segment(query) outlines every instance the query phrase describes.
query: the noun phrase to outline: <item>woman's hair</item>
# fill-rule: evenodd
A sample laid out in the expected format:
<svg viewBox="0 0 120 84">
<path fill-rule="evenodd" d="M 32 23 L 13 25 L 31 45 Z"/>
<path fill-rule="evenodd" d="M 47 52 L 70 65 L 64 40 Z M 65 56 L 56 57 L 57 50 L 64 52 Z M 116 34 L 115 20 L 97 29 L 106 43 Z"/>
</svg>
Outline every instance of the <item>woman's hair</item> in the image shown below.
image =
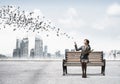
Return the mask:
<svg viewBox="0 0 120 84">
<path fill-rule="evenodd" d="M 90 43 L 88 39 L 85 39 L 83 40 L 87 42 L 88 45 Z"/>
</svg>

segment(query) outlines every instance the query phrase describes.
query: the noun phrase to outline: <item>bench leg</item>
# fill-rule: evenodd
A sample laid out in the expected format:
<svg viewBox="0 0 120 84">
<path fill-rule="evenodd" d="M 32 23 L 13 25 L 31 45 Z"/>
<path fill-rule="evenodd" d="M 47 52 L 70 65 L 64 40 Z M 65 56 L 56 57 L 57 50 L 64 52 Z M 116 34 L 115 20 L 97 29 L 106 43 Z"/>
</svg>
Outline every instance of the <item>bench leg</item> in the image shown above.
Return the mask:
<svg viewBox="0 0 120 84">
<path fill-rule="evenodd" d="M 102 66 L 101 69 L 101 74 L 104 75 L 105 75 L 105 66 Z"/>
<path fill-rule="evenodd" d="M 65 60 L 63 60 L 63 75 L 66 75 L 67 73 L 67 66 L 64 66 L 65 62 Z"/>
<path fill-rule="evenodd" d="M 67 66 L 65 67 L 66 71 L 66 75 L 67 73 Z"/>
<path fill-rule="evenodd" d="M 105 69 L 106 61 L 104 59 L 104 66 L 101 67 L 101 74 L 105 75 Z"/>
<path fill-rule="evenodd" d="M 65 66 L 63 66 L 63 75 L 66 75 L 67 73 L 67 67 Z"/>
</svg>

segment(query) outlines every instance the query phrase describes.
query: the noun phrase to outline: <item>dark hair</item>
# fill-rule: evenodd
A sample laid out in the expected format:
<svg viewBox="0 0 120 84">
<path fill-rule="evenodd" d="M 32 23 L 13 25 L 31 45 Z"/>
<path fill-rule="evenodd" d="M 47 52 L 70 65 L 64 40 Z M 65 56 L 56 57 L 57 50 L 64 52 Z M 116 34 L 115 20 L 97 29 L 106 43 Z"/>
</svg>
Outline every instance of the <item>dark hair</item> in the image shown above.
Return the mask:
<svg viewBox="0 0 120 84">
<path fill-rule="evenodd" d="M 83 40 L 87 42 L 88 45 L 90 43 L 88 39 L 85 39 Z"/>
</svg>

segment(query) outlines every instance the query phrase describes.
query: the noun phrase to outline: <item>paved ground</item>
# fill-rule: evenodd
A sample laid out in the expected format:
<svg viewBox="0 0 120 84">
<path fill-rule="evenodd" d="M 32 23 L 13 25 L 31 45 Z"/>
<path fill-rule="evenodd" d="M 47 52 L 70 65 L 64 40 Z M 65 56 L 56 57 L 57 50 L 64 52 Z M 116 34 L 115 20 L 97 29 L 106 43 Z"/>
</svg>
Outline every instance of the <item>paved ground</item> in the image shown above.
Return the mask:
<svg viewBox="0 0 120 84">
<path fill-rule="evenodd" d="M 79 67 L 75 67 L 73 68 L 69 67 L 68 69 L 68 73 L 70 73 L 66 76 L 62 76 L 62 62 L 60 61 L 44 61 L 40 62 L 30 61 L 18 61 L 20 62 L 12 61 L 0 61 L 0 84 L 120 84 L 120 61 L 107 61 L 106 74 L 106 76 L 104 76 L 100 75 L 100 67 L 88 67 L 88 78 L 84 79 L 81 76 L 81 68 Z"/>
</svg>

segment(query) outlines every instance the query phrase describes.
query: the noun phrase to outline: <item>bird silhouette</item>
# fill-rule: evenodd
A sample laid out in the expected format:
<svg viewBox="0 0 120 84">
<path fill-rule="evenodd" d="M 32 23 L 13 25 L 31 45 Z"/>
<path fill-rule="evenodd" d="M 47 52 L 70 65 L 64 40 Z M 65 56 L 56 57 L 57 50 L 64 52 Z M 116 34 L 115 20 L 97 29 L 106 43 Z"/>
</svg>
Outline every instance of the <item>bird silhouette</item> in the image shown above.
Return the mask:
<svg viewBox="0 0 120 84">
<path fill-rule="evenodd" d="M 14 32 L 16 29 L 13 29 Z"/>
</svg>

